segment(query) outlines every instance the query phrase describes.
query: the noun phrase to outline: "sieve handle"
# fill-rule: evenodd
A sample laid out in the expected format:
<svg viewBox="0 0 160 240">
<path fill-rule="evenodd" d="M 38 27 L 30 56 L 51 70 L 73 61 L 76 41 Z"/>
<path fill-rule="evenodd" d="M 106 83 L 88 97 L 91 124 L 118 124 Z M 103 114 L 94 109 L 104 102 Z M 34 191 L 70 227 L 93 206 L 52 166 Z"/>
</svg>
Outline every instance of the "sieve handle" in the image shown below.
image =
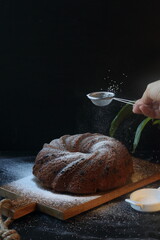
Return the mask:
<svg viewBox="0 0 160 240">
<path fill-rule="evenodd" d="M 121 102 L 132 105 L 134 105 L 135 101 L 126 99 L 118 98 L 113 98 L 113 99 L 118 101 Z"/>
</svg>

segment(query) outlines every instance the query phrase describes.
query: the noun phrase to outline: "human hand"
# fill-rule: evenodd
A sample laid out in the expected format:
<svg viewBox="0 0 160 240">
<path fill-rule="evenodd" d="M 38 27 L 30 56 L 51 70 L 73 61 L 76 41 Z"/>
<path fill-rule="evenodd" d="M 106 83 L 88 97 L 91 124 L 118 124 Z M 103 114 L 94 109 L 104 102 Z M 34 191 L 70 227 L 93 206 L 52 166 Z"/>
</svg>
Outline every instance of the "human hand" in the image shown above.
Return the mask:
<svg viewBox="0 0 160 240">
<path fill-rule="evenodd" d="M 138 100 L 136 102 L 133 107 L 133 112 L 139 114 L 143 114 L 146 116 L 156 119 L 160 119 L 160 80 L 154 82 L 149 84 L 146 89 L 142 97 Z"/>
</svg>

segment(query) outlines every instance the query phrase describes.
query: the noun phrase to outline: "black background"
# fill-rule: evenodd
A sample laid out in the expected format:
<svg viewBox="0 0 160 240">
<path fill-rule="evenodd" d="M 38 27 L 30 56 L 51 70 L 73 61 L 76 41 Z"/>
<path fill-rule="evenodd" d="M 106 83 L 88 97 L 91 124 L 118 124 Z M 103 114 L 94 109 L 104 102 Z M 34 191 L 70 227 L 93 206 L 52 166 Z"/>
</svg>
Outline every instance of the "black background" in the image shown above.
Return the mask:
<svg viewBox="0 0 160 240">
<path fill-rule="evenodd" d="M 88 131 L 106 133 L 111 120 L 120 107 L 120 103 L 114 103 L 109 106 L 102 108 L 95 107 L 86 97 L 87 93 L 100 90 L 107 90 L 115 82 L 120 86 L 116 95 L 125 98 L 136 99 L 140 97 L 148 83 L 160 79 L 160 4 L 158 0 L 135 0 L 127 1 L 123 0 L 75 1 L 17 1 L 1 0 L 0 5 L 0 96 L 0 151 L 19 150 L 23 151 L 30 150 L 36 151 L 40 149 L 44 142 L 49 142 L 53 139 L 65 134 L 74 134 Z"/>
</svg>

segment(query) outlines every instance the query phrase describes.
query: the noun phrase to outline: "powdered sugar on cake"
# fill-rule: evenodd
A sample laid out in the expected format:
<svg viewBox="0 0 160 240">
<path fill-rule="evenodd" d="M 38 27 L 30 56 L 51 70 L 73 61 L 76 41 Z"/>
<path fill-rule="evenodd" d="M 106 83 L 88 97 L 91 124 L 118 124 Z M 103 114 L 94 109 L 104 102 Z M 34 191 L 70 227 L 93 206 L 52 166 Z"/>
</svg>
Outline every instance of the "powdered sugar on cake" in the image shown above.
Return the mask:
<svg viewBox="0 0 160 240">
<path fill-rule="evenodd" d="M 68 192 L 74 194 L 88 194 L 95 193 L 99 191 L 105 191 L 122 186 L 129 180 L 133 171 L 132 159 L 126 147 L 122 143 L 115 139 L 98 133 L 83 133 L 85 134 L 66 135 L 62 136 L 58 139 L 52 140 L 49 144 L 44 146 L 35 159 L 35 164 L 33 168 L 33 173 L 43 185 L 52 189 L 57 192 Z"/>
</svg>

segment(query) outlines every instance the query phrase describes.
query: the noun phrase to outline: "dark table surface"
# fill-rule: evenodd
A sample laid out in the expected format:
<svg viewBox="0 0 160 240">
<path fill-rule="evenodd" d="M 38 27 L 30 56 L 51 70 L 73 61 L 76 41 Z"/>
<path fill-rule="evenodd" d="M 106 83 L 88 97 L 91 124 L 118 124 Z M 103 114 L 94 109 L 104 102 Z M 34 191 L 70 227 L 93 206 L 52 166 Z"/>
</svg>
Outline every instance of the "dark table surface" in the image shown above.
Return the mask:
<svg viewBox="0 0 160 240">
<path fill-rule="evenodd" d="M 127 194 L 110 202 L 76 216 L 68 220 L 62 221 L 50 216 L 39 212 L 34 212 L 14 221 L 10 227 L 16 229 L 21 236 L 21 240 L 40 240 L 44 239 L 51 240 L 55 239 L 59 240 L 72 239 L 87 239 L 91 240 L 112 239 L 160 239 L 160 212 L 150 213 L 142 213 L 134 210 L 123 200 L 130 196 Z M 33 164 L 35 157 L 24 154 L 8 154 L 0 157 L 0 185 L 3 185 L 12 181 L 22 178 L 31 174 Z M 160 186 L 160 181 L 157 182 L 148 186 L 152 187 L 156 187 Z"/>
</svg>

